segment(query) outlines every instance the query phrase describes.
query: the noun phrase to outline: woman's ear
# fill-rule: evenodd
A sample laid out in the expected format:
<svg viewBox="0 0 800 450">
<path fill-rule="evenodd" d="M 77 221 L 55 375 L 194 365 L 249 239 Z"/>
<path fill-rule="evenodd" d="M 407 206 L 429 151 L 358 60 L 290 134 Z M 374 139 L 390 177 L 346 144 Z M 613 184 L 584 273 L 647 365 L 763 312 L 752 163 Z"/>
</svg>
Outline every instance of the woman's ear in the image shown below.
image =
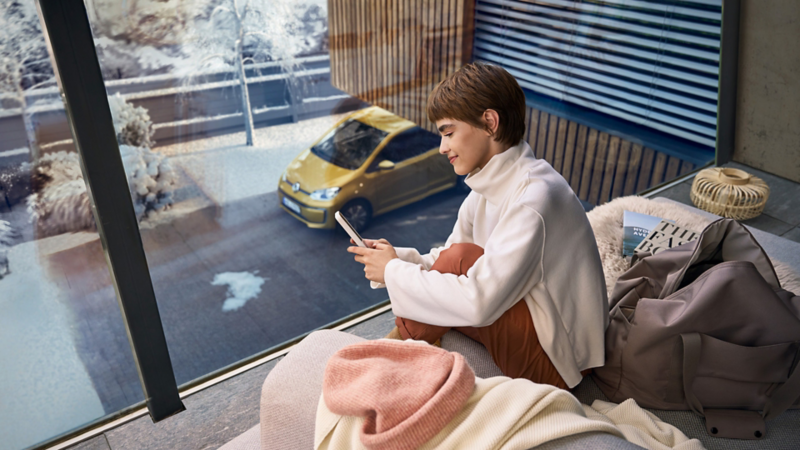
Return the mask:
<svg viewBox="0 0 800 450">
<path fill-rule="evenodd" d="M 485 126 L 485 130 L 488 136 L 494 136 L 499 126 L 499 115 L 495 110 L 491 109 L 487 109 L 483 114 L 482 118 L 484 122 Z"/>
</svg>

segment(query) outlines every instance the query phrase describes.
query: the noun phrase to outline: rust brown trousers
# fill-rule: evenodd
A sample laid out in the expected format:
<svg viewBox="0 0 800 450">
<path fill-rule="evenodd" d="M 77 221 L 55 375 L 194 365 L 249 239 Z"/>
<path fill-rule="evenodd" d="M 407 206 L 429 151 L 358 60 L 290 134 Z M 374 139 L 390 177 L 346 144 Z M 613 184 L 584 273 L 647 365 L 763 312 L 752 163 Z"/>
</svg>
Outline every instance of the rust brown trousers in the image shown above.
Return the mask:
<svg viewBox="0 0 800 450">
<path fill-rule="evenodd" d="M 496 364 L 506 376 L 513 378 L 524 378 L 538 383 L 549 384 L 567 390 L 566 384 L 541 346 L 528 308 L 524 300 L 519 301 L 492 324 L 482 327 L 447 327 L 431 325 L 403 318 L 397 317 L 395 322 L 403 339 L 423 340 L 429 343 L 433 343 L 451 329 L 455 329 L 485 346 Z M 471 243 L 458 243 L 441 252 L 430 270 L 440 272 L 466 276 L 468 270 L 483 253 L 483 249 L 479 246 Z"/>
</svg>

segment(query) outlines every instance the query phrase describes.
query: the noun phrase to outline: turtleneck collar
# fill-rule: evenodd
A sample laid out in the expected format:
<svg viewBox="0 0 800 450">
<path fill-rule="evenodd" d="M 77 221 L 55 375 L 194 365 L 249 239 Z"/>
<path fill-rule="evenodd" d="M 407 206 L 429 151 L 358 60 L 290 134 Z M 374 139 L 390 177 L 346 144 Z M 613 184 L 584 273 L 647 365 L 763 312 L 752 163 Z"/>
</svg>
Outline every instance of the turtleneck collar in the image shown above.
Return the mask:
<svg viewBox="0 0 800 450">
<path fill-rule="evenodd" d="M 497 205 L 501 204 L 512 185 L 518 183 L 519 179 L 513 175 L 521 158 L 535 159 L 531 148 L 527 142 L 521 141 L 520 143 L 499 154 L 493 156 L 483 169 L 478 168 L 469 174 L 465 180 L 466 184 L 474 191 L 483 196 L 491 203 Z"/>
</svg>

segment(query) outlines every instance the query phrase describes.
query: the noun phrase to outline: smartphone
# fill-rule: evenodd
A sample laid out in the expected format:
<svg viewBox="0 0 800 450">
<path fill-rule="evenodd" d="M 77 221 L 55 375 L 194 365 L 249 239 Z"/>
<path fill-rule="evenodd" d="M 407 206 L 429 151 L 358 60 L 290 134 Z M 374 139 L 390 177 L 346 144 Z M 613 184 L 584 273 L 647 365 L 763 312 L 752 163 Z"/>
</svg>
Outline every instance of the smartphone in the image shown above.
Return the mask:
<svg viewBox="0 0 800 450">
<path fill-rule="evenodd" d="M 367 246 L 364 242 L 363 239 L 352 226 L 343 215 L 342 216 L 338 210 L 334 215 L 336 220 L 344 229 L 357 245 L 361 247 L 367 248 Z"/>
</svg>

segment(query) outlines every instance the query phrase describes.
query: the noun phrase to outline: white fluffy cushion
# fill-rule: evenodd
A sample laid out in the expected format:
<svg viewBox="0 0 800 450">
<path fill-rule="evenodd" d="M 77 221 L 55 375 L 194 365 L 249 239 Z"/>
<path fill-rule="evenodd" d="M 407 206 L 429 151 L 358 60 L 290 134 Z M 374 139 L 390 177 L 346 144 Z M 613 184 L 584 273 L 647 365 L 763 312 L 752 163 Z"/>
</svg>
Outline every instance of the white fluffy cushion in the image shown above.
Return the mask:
<svg viewBox="0 0 800 450">
<path fill-rule="evenodd" d="M 618 198 L 592 210 L 586 214 L 594 231 L 601 258 L 609 296 L 618 277 L 629 268 L 629 263 L 622 255 L 623 227 L 623 212 L 626 210 L 674 220 L 677 225 L 699 232 L 703 230 L 712 220 L 692 212 L 681 206 L 674 204 L 654 201 L 643 197 L 632 196 Z M 800 277 L 789 266 L 773 259 L 772 261 L 782 287 L 787 290 L 796 294 L 800 294 Z"/>
</svg>

